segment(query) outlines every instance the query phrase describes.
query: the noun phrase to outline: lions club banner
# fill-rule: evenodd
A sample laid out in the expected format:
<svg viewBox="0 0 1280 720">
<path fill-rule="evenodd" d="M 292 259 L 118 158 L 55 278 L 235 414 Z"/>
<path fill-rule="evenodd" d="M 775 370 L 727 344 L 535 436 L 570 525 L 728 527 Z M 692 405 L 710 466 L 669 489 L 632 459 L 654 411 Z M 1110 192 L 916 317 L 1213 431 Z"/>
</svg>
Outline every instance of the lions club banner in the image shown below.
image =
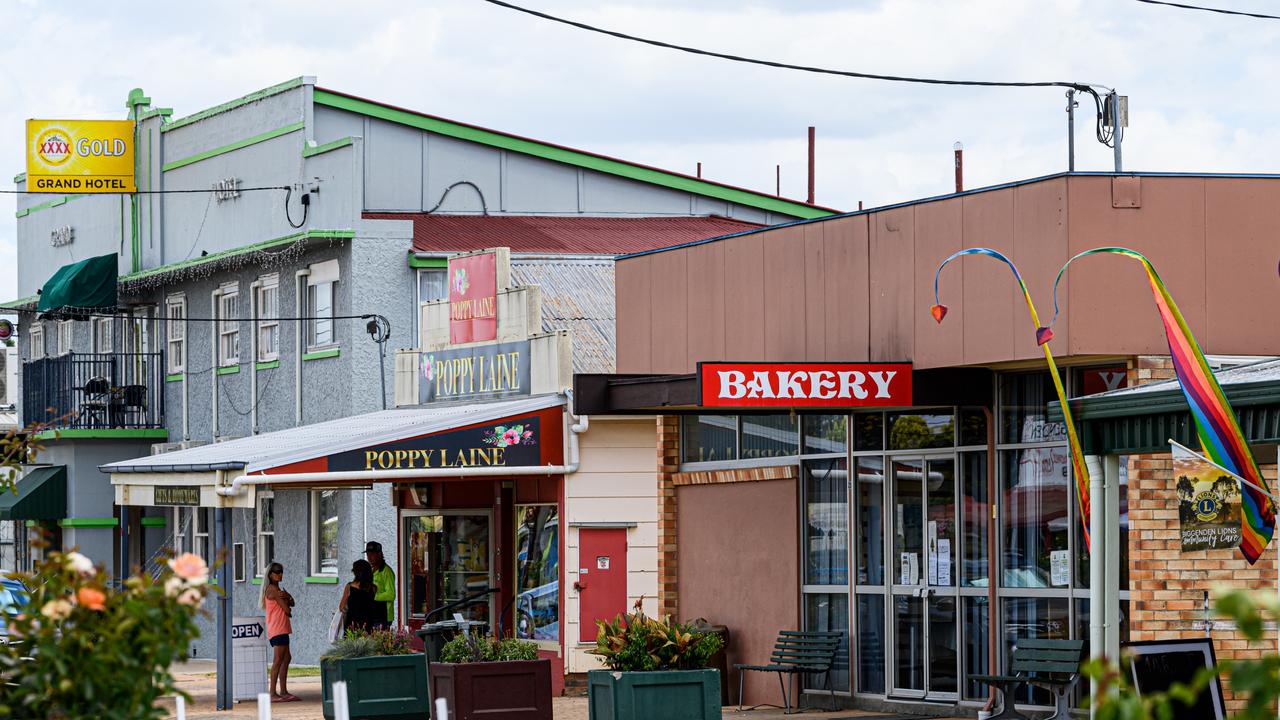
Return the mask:
<svg viewBox="0 0 1280 720">
<path fill-rule="evenodd" d="M 1179 516 L 1181 531 L 1181 548 L 1184 552 L 1238 547 L 1241 541 L 1241 496 L 1239 483 L 1230 473 L 1177 443 L 1172 443 L 1173 474 L 1179 505 Z"/>
</svg>

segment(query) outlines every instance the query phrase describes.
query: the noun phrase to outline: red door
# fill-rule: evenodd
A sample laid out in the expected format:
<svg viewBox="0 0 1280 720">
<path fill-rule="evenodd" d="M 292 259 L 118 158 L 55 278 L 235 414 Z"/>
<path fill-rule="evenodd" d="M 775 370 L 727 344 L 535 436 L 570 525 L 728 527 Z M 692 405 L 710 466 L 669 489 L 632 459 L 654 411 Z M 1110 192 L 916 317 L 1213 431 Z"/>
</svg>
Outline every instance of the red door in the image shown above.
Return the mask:
<svg viewBox="0 0 1280 720">
<path fill-rule="evenodd" d="M 626 554 L 627 548 L 625 528 L 581 528 L 579 532 L 579 578 L 576 586 L 579 592 L 580 626 L 583 640 L 589 641 L 595 637 L 596 619 L 612 620 L 616 615 L 627 612 L 627 575 Z"/>
</svg>

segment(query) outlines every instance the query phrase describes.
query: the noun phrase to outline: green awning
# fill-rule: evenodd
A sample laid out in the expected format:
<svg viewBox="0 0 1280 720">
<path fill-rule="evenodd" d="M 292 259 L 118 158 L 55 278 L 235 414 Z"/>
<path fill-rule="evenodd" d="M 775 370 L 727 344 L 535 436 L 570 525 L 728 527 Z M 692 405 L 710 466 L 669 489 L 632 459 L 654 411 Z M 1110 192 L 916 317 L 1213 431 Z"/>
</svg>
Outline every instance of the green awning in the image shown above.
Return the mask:
<svg viewBox="0 0 1280 720">
<path fill-rule="evenodd" d="M 61 465 L 34 468 L 18 481 L 16 492 L 12 491 L 0 493 L 0 520 L 57 520 L 66 517 L 66 467 Z"/>
<path fill-rule="evenodd" d="M 114 310 L 117 306 L 118 254 L 112 254 L 94 257 L 59 268 L 40 290 L 37 312 L 51 312 L 66 309 L 85 309 Z"/>
</svg>

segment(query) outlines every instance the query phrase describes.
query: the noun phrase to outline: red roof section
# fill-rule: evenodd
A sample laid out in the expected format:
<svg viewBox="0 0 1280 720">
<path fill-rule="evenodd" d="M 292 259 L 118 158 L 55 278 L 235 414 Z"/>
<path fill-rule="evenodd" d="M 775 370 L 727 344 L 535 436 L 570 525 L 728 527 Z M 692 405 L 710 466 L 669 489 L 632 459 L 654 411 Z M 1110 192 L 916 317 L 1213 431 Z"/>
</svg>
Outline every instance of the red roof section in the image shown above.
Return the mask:
<svg viewBox="0 0 1280 720">
<path fill-rule="evenodd" d="M 518 253 L 579 254 L 623 254 L 649 250 L 756 229 L 762 225 L 718 216 L 641 217 L 633 218 L 611 217 L 495 215 L 457 215 L 414 213 L 364 213 L 363 218 L 371 219 L 411 220 L 413 224 L 413 250 L 417 252 L 459 252 L 491 247 L 507 247 Z"/>
</svg>

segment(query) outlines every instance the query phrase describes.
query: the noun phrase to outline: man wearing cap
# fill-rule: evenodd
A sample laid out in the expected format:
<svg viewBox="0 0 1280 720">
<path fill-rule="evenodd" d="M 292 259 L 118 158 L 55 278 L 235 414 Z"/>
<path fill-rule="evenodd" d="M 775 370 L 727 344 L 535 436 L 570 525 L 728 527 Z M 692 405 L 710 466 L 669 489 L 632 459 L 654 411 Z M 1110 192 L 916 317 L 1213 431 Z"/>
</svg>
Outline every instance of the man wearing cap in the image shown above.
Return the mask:
<svg viewBox="0 0 1280 720">
<path fill-rule="evenodd" d="M 390 627 L 394 618 L 394 605 L 396 594 L 396 588 L 394 572 L 385 562 L 381 544 L 375 541 L 368 541 L 365 550 L 366 558 L 373 569 L 373 578 L 376 590 L 374 598 L 375 608 L 379 606 L 385 607 L 386 624 L 382 628 Z"/>
</svg>

